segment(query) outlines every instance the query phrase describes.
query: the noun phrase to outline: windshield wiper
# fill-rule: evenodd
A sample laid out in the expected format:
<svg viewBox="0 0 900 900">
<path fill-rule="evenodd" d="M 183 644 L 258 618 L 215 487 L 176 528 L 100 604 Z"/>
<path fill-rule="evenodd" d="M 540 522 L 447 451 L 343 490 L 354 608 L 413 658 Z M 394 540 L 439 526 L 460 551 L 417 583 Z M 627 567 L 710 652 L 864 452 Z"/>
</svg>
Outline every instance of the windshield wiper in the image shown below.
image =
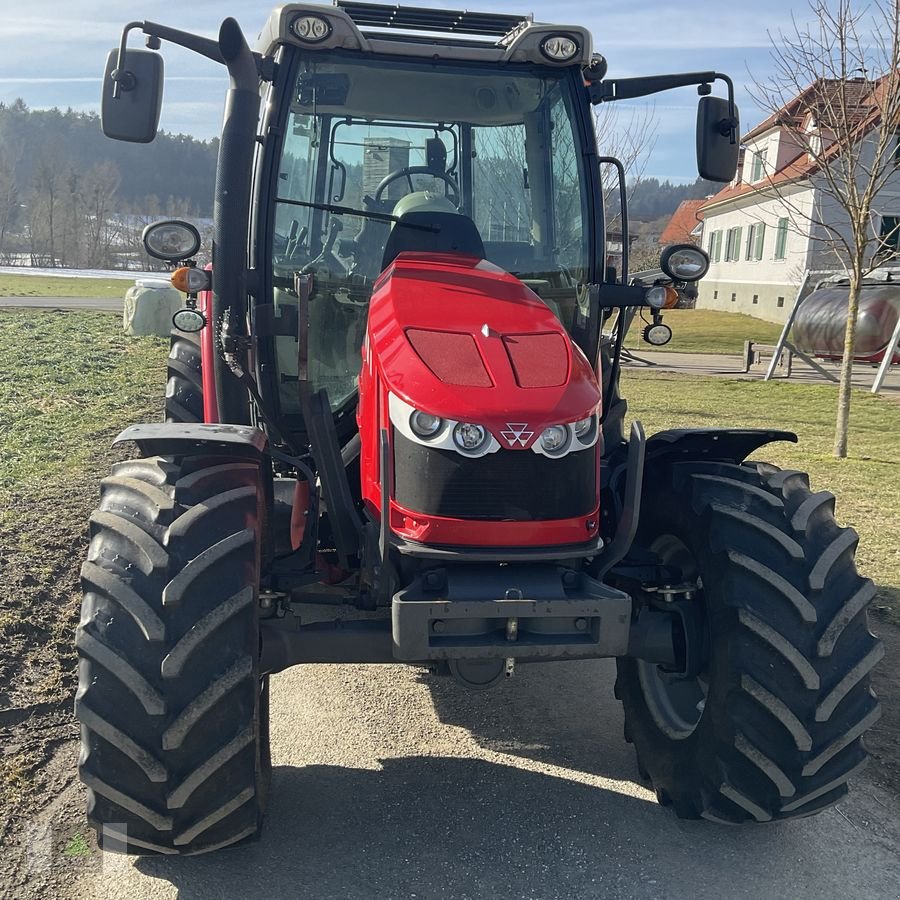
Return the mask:
<svg viewBox="0 0 900 900">
<path fill-rule="evenodd" d="M 307 208 L 318 209 L 340 215 L 353 215 L 373 219 L 378 221 L 391 222 L 407 228 L 435 233 L 441 230 L 438 226 L 433 226 L 403 222 L 400 217 L 390 214 L 357 209 L 339 205 L 302 201 L 285 198 L 276 197 L 276 202 Z"/>
</svg>

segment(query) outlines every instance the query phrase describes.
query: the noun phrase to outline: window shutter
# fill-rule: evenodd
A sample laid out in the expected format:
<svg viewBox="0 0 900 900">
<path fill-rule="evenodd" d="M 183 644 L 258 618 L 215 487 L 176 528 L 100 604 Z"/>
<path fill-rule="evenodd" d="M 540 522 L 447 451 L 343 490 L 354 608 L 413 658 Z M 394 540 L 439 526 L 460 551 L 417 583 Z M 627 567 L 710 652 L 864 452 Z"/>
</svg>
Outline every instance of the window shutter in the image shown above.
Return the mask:
<svg viewBox="0 0 900 900">
<path fill-rule="evenodd" d="M 775 252 L 774 259 L 784 259 L 786 254 L 786 243 L 788 223 L 788 218 L 781 218 L 778 222 L 776 238 Z"/>
<path fill-rule="evenodd" d="M 765 223 L 759 223 L 756 227 L 757 229 L 755 251 L 755 259 L 760 261 L 763 257 L 763 253 L 765 237 Z"/>
</svg>

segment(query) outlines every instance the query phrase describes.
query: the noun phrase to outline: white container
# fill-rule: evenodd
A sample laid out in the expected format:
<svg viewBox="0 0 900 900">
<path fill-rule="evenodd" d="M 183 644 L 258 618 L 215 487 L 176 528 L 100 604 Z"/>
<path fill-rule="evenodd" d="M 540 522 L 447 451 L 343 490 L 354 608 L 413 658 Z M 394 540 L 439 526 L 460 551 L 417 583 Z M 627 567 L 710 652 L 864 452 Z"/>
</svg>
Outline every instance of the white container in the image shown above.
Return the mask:
<svg viewBox="0 0 900 900">
<path fill-rule="evenodd" d="M 141 278 L 127 290 L 124 301 L 123 326 L 125 333 L 130 336 L 151 335 L 168 336 L 172 328 L 172 315 L 185 305 L 184 296 L 165 279 Z"/>
</svg>

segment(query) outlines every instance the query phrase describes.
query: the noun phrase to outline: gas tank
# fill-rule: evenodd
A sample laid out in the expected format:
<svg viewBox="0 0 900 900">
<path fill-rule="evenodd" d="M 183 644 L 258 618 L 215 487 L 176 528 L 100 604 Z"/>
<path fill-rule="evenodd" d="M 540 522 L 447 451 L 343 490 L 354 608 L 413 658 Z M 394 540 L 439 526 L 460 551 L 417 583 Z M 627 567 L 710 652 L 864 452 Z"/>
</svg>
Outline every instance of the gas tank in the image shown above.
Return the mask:
<svg viewBox="0 0 900 900">
<path fill-rule="evenodd" d="M 791 341 L 802 351 L 826 358 L 838 358 L 842 357 L 847 314 L 848 290 L 847 285 L 828 285 L 814 291 L 801 302 L 795 319 Z M 866 284 L 861 288 L 854 356 L 855 361 L 878 363 L 884 356 L 900 315 L 900 284 Z M 900 355 L 896 355 L 893 362 L 900 363 Z"/>
</svg>

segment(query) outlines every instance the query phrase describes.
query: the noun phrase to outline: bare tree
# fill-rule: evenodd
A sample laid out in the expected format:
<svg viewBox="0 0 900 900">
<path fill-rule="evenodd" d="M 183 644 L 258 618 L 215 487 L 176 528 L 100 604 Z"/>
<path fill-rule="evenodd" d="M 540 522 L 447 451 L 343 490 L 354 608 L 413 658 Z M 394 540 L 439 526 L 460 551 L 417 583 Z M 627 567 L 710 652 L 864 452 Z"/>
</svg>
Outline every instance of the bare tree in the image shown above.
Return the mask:
<svg viewBox="0 0 900 900">
<path fill-rule="evenodd" d="M 597 105 L 594 111 L 594 121 L 600 155 L 617 158 L 622 162 L 628 182 L 630 196 L 644 177 L 649 159 L 655 146 L 657 122 L 654 104 L 625 108 L 610 103 Z M 604 206 L 607 211 L 607 227 L 612 227 L 619 223 L 618 186 L 614 171 L 605 165 L 601 170 L 601 180 L 604 198 Z"/>
<path fill-rule="evenodd" d="M 880 264 L 886 238 L 874 224 L 880 217 L 879 203 L 896 169 L 897 134 L 900 121 L 900 5 L 896 0 L 874 0 L 869 5 L 854 4 L 849 0 L 810 0 L 811 22 L 804 24 L 794 19 L 791 29 L 772 37 L 774 72 L 768 79 L 756 83 L 757 99 L 776 116 L 775 121 L 795 143 L 802 169 L 821 201 L 811 209 L 798 205 L 789 188 L 798 180 L 770 173 L 764 190 L 779 199 L 795 219 L 808 223 L 814 241 L 848 272 L 849 292 L 833 455 L 843 459 L 847 454 L 853 357 L 862 279 Z"/>
<path fill-rule="evenodd" d="M 20 210 L 20 198 L 17 186 L 14 161 L 4 152 L 0 157 L 0 260 L 5 258 L 7 237 L 16 226 Z"/>
</svg>

